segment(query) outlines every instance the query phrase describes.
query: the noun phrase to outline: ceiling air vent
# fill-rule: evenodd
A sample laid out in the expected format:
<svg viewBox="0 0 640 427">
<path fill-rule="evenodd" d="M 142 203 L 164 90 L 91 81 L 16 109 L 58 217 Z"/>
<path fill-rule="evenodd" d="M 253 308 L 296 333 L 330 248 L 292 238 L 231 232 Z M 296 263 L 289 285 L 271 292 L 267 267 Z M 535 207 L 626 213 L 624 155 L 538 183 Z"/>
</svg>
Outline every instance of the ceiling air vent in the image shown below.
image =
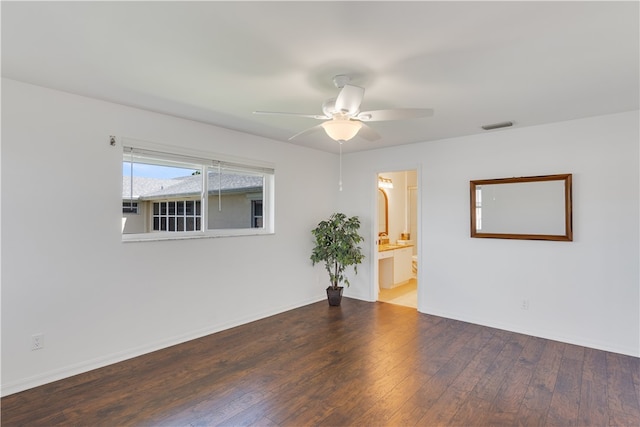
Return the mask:
<svg viewBox="0 0 640 427">
<path fill-rule="evenodd" d="M 502 122 L 493 124 L 485 125 L 482 126 L 482 129 L 487 130 L 491 130 L 508 127 L 513 126 L 513 122 L 509 121 L 505 121 L 507 122 Z"/>
</svg>

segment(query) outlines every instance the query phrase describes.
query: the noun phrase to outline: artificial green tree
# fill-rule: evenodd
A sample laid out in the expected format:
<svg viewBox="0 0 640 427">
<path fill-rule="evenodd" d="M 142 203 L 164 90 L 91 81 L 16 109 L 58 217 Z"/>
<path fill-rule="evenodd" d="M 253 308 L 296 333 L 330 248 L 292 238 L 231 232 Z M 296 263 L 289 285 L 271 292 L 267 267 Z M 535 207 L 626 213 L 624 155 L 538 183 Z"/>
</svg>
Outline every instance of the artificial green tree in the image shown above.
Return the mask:
<svg viewBox="0 0 640 427">
<path fill-rule="evenodd" d="M 345 274 L 346 267 L 353 265 L 357 275 L 357 265 L 361 263 L 364 258 L 362 251 L 358 244 L 364 240 L 359 234 L 360 222 L 357 216 L 348 217 L 342 213 L 334 213 L 326 220 L 320 222 L 312 232 L 315 238 L 315 246 L 310 257 L 314 265 L 324 261 L 326 269 L 330 276 L 331 288 L 338 289 L 342 282 L 349 286 L 349 281 Z"/>
</svg>

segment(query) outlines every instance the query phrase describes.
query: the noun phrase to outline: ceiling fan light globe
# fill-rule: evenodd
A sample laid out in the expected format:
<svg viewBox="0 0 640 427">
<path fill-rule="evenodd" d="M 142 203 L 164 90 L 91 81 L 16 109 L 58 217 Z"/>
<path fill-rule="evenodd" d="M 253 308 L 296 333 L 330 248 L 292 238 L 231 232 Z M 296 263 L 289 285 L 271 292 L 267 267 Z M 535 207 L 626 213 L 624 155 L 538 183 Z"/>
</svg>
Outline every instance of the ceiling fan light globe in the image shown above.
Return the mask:
<svg viewBox="0 0 640 427">
<path fill-rule="evenodd" d="M 347 141 L 355 137 L 358 132 L 362 127 L 362 123 L 358 121 L 346 120 L 332 120 L 322 123 L 321 126 L 329 137 L 336 141 Z"/>
</svg>

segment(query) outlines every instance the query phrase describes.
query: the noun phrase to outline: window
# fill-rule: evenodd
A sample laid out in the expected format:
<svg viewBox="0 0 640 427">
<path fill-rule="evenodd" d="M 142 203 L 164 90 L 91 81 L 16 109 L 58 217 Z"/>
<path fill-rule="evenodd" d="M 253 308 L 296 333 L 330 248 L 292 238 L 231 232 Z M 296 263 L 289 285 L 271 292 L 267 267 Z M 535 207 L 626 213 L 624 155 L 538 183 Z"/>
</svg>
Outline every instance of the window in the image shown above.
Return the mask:
<svg viewBox="0 0 640 427">
<path fill-rule="evenodd" d="M 122 213 L 125 214 L 138 214 L 138 204 L 137 202 L 127 201 L 123 201 L 122 204 Z"/>
<path fill-rule="evenodd" d="M 257 228 L 261 228 L 263 223 L 263 204 L 262 200 L 253 200 L 252 203 L 252 227 Z"/>
<path fill-rule="evenodd" d="M 201 200 L 181 200 L 179 201 L 153 202 L 153 231 L 196 231 L 201 230 Z"/>
<path fill-rule="evenodd" d="M 222 236 L 273 233 L 273 219 L 270 214 L 273 204 L 273 187 L 274 173 L 272 168 L 206 158 L 124 146 L 123 161 L 123 240 L 138 240 L 206 236 Z M 136 219 L 128 214 L 138 214 Z"/>
</svg>

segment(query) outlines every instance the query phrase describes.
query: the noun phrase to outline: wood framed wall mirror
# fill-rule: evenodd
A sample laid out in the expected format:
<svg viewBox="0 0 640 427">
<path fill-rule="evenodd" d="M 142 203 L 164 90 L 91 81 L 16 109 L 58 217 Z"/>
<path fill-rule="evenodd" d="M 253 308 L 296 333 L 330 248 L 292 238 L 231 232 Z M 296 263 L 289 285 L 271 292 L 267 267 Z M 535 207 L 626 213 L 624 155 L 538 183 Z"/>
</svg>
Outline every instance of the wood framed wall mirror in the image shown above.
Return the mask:
<svg viewBox="0 0 640 427">
<path fill-rule="evenodd" d="M 552 175 L 479 180 L 470 180 L 470 197 L 471 237 L 535 240 L 573 241 L 572 218 L 572 174 Z"/>
</svg>

